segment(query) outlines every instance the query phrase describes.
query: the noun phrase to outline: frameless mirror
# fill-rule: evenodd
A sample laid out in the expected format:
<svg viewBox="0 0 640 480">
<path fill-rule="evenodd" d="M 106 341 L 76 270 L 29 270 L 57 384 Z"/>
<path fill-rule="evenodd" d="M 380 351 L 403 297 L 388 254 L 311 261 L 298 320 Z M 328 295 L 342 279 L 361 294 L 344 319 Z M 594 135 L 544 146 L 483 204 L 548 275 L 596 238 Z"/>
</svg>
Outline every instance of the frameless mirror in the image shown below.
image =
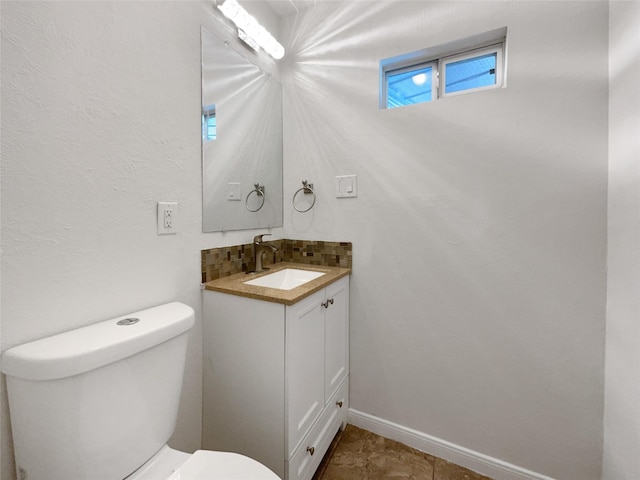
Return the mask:
<svg viewBox="0 0 640 480">
<path fill-rule="evenodd" d="M 201 27 L 202 78 L 202 120 L 203 232 L 211 232 L 275 227 L 282 226 L 283 213 L 282 162 L 282 88 L 278 81 L 235 51 L 210 31 Z"/>
</svg>

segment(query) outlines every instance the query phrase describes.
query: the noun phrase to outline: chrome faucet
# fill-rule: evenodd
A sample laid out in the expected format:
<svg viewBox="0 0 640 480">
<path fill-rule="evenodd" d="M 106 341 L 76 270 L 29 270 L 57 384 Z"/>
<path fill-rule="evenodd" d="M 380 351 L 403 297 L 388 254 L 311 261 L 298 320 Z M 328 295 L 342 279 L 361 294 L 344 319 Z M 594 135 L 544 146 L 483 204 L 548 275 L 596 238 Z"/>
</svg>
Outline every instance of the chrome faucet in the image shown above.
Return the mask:
<svg viewBox="0 0 640 480">
<path fill-rule="evenodd" d="M 263 237 L 271 235 L 272 234 L 262 234 L 254 237 L 253 241 L 254 249 L 254 254 L 255 266 L 254 273 L 259 273 L 265 270 L 268 270 L 268 268 L 263 267 L 262 260 L 263 254 L 270 250 L 275 253 L 278 249 L 274 246 L 263 242 Z"/>
</svg>

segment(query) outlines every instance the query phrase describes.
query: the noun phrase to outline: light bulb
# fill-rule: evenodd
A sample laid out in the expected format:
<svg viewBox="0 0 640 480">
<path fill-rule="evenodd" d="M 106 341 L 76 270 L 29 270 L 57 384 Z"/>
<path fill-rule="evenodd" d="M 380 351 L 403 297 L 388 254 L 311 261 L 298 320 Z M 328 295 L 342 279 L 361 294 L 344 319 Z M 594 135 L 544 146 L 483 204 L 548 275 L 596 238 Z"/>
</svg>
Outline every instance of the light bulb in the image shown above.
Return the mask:
<svg viewBox="0 0 640 480">
<path fill-rule="evenodd" d="M 422 85 L 426 82 L 427 78 L 426 74 L 425 73 L 422 73 L 412 76 L 412 80 L 414 84 L 418 86 Z"/>
</svg>

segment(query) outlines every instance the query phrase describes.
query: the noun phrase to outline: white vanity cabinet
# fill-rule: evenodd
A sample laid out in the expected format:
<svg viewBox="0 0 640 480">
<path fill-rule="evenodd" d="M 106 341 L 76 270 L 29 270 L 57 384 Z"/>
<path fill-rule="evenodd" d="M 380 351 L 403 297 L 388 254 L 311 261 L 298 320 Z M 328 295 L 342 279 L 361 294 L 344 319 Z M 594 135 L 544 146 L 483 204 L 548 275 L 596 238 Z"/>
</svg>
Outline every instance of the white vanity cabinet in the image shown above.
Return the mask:
<svg viewBox="0 0 640 480">
<path fill-rule="evenodd" d="M 345 425 L 348 405 L 349 349 L 349 279 L 348 275 L 290 306 L 212 291 L 204 291 L 203 333 L 204 351 L 203 448 L 241 453 L 262 462 L 285 480 L 311 479 L 337 431 Z"/>
</svg>

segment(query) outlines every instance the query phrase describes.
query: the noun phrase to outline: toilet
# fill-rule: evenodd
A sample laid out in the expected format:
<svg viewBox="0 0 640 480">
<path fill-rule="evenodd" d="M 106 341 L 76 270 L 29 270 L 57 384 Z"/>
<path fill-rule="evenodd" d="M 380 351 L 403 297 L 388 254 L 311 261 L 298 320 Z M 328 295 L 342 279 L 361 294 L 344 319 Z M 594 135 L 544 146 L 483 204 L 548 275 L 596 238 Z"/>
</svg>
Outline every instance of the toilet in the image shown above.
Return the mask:
<svg viewBox="0 0 640 480">
<path fill-rule="evenodd" d="M 278 476 L 260 462 L 236 453 L 199 450 L 190 454 L 170 448 L 167 443 L 175 428 L 185 365 L 188 332 L 194 323 L 194 311 L 190 306 L 174 302 L 95 324 L 11 348 L 2 355 L 0 368 L 7 377 L 7 389 L 18 479 L 37 480 L 236 480 L 277 480 Z"/>
</svg>

